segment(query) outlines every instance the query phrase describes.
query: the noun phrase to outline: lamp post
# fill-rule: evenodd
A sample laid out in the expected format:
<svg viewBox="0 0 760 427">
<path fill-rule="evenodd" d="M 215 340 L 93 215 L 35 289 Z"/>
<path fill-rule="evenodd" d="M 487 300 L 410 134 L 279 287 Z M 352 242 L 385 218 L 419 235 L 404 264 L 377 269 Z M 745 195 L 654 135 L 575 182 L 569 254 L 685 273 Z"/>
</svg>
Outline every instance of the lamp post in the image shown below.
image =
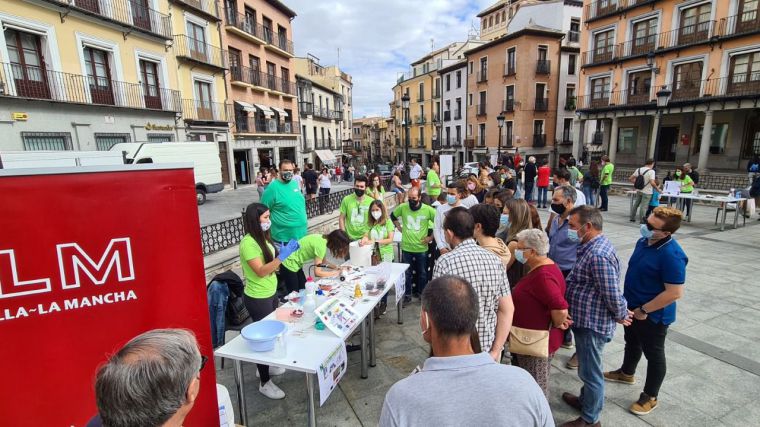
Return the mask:
<svg viewBox="0 0 760 427">
<path fill-rule="evenodd" d="M 497 122 L 499 130 L 498 146 L 497 153 L 497 166 L 501 161 L 501 157 L 502 135 L 502 131 L 505 121 L 505 116 L 501 113 L 497 118 Z"/>
<path fill-rule="evenodd" d="M 650 157 L 656 160 L 658 153 L 660 138 L 661 122 L 661 118 L 663 110 L 667 106 L 672 92 L 668 90 L 666 86 L 664 86 L 656 93 L 657 99 L 657 119 L 656 117 L 657 126 L 655 139 L 654 146 L 654 153 Z"/>
<path fill-rule="evenodd" d="M 402 124 L 404 128 L 405 135 L 404 136 L 404 157 L 403 162 L 405 166 L 408 159 L 408 151 L 410 142 L 409 140 L 410 134 L 409 129 L 410 125 L 409 120 L 409 112 L 410 98 L 408 94 L 404 94 L 401 99 L 402 101 L 403 114 L 404 120 Z"/>
</svg>

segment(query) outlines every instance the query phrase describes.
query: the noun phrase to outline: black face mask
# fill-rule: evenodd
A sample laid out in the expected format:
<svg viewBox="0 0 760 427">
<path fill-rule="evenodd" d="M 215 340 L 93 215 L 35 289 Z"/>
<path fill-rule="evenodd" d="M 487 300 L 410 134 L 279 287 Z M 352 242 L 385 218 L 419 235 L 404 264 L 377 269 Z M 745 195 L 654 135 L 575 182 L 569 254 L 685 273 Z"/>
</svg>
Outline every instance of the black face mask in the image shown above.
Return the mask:
<svg viewBox="0 0 760 427">
<path fill-rule="evenodd" d="M 414 211 L 418 210 L 421 206 L 421 202 L 419 200 L 415 201 L 409 200 L 409 207 Z"/>
<path fill-rule="evenodd" d="M 365 190 L 363 189 L 354 189 L 355 194 L 357 197 L 361 197 L 365 194 Z"/>
<path fill-rule="evenodd" d="M 556 204 L 552 203 L 551 205 L 551 209 L 556 213 L 560 215 L 561 215 L 566 211 L 566 207 L 562 204 Z"/>
</svg>

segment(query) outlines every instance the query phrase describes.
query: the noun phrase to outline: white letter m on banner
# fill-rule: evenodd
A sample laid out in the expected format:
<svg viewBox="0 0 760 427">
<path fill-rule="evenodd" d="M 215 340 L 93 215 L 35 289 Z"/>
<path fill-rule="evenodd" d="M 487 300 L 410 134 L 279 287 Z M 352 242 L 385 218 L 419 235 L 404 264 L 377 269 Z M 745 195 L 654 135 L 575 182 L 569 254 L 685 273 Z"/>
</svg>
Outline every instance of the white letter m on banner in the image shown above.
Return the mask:
<svg viewBox="0 0 760 427">
<path fill-rule="evenodd" d="M 80 272 L 84 272 L 95 285 L 102 285 L 107 279 L 115 265 L 117 277 L 119 282 L 134 280 L 134 272 L 130 238 L 117 238 L 111 240 L 97 263 L 76 243 L 57 244 L 58 258 L 62 289 L 80 288 Z"/>
</svg>

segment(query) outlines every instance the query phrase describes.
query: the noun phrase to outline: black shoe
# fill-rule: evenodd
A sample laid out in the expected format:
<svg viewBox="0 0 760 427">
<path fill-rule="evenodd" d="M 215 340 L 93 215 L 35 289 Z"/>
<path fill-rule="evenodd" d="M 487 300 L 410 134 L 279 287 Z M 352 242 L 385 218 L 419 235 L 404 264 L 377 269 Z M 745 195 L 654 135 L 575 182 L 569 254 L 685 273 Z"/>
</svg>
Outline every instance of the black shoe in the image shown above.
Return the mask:
<svg viewBox="0 0 760 427">
<path fill-rule="evenodd" d="M 609 211 L 608 210 L 607 208 L 601 208 L 600 211 L 605 212 Z"/>
<path fill-rule="evenodd" d="M 635 222 L 635 219 L 629 219 L 630 222 Z"/>
<path fill-rule="evenodd" d="M 381 301 L 378 306 L 379 315 L 381 316 L 387 313 L 387 302 L 383 301 Z"/>
</svg>

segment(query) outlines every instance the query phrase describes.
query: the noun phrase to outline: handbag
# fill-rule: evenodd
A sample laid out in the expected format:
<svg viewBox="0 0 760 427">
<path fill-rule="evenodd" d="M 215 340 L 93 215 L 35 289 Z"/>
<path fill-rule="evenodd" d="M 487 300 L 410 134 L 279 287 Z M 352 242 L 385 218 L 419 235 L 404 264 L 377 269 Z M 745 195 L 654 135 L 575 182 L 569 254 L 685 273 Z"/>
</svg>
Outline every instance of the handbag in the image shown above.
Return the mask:
<svg viewBox="0 0 760 427">
<path fill-rule="evenodd" d="M 549 339 L 551 324 L 550 322 L 548 330 L 538 330 L 518 327 L 514 326 L 510 329 L 509 338 L 509 352 L 514 354 L 544 358 L 548 358 L 549 354 Z"/>
</svg>

